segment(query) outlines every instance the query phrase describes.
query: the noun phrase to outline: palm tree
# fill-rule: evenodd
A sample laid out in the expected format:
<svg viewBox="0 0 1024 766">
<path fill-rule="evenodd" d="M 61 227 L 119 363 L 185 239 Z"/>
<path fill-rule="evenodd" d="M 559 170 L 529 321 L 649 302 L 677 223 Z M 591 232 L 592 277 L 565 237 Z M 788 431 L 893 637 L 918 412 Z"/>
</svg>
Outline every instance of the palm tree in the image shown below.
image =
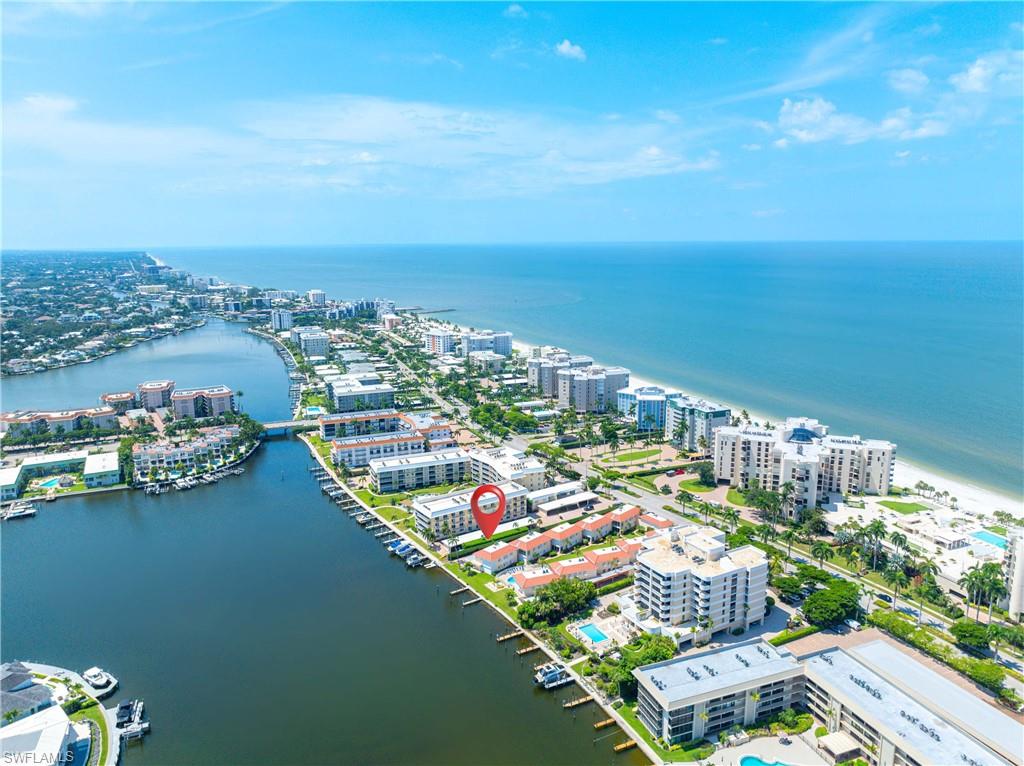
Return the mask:
<svg viewBox="0 0 1024 766">
<path fill-rule="evenodd" d="M 685 490 L 679 490 L 675 497 L 676 501 L 682 505 L 684 510 L 686 509 L 687 503 L 693 500 L 694 498 L 693 494 Z"/>
<path fill-rule="evenodd" d="M 897 552 L 899 552 L 907 549 L 908 544 L 908 540 L 906 536 L 898 531 L 893 531 L 889 537 L 890 542 L 894 547 Z"/>
<path fill-rule="evenodd" d="M 706 455 L 708 448 L 708 443 L 706 437 L 702 435 L 698 437 L 697 443 L 702 456 Z"/>
<path fill-rule="evenodd" d="M 704 523 L 706 527 L 709 522 L 709 516 L 712 508 L 709 502 L 704 502 L 701 504 L 704 515 Z"/>
<path fill-rule="evenodd" d="M 722 514 L 723 519 L 730 525 L 730 532 L 734 532 L 739 519 L 739 512 L 733 508 L 726 508 Z"/>
<path fill-rule="evenodd" d="M 810 553 L 819 563 L 819 567 L 823 569 L 823 563 L 826 559 L 831 560 L 834 556 L 834 550 L 829 544 L 823 541 L 818 541 L 812 545 Z"/>
<path fill-rule="evenodd" d="M 867 525 L 864 531 L 867 537 L 871 541 L 872 547 L 872 569 L 877 568 L 877 557 L 879 550 L 879 541 L 886 536 L 886 530 L 884 522 L 880 519 L 875 519 Z"/>
<path fill-rule="evenodd" d="M 792 505 L 795 494 L 795 484 L 791 481 L 786 481 L 780 486 L 779 493 L 780 510 L 786 515 L 787 519 L 791 517 Z"/>
<path fill-rule="evenodd" d="M 865 614 L 870 614 L 871 606 L 873 602 L 876 592 L 870 584 L 865 582 L 861 584 L 860 590 L 863 596 L 867 598 L 867 609 L 865 610 Z"/>
<path fill-rule="evenodd" d="M 988 562 L 982 566 L 982 571 L 984 576 L 983 587 L 983 594 L 986 598 L 988 602 L 988 621 L 991 622 L 992 610 L 996 601 L 1005 597 L 1008 593 L 1002 573 L 1001 567 L 998 563 L 992 562 Z"/>
<path fill-rule="evenodd" d="M 979 567 L 976 565 L 971 568 L 959 578 L 958 583 L 967 591 L 967 610 L 968 616 L 972 600 L 976 604 L 976 622 L 980 620 L 980 602 L 976 598 L 980 592 L 983 586 L 984 575 Z"/>
<path fill-rule="evenodd" d="M 769 524 L 763 523 L 755 528 L 756 533 L 766 545 L 776 534 L 775 529 Z"/>
<path fill-rule="evenodd" d="M 895 610 L 898 606 L 898 601 L 900 590 L 909 584 L 909 579 L 906 574 L 902 569 L 886 569 L 883 574 L 883 578 L 890 586 L 893 590 L 895 595 L 893 607 Z"/>
<path fill-rule="evenodd" d="M 917 624 L 920 625 L 923 617 L 924 603 L 924 581 L 927 576 L 934 577 L 940 569 L 934 560 L 926 558 L 916 563 L 915 567 L 919 574 L 916 585 L 918 590 L 918 617 Z"/>
<path fill-rule="evenodd" d="M 672 433 L 672 437 L 675 442 L 680 445 L 683 445 L 686 439 L 686 435 L 688 431 L 688 425 L 686 421 L 683 417 L 680 417 Z"/>
<path fill-rule="evenodd" d="M 1005 643 L 1008 638 L 1008 630 L 1002 624 L 996 623 L 990 623 L 987 629 L 988 639 L 994 651 L 994 658 L 997 663 L 999 660 L 999 648 L 1001 644 Z"/>
<path fill-rule="evenodd" d="M 782 542 L 786 543 L 787 547 L 787 558 L 791 557 L 791 551 L 793 543 L 798 541 L 799 537 L 798 533 L 792 529 L 785 529 L 779 537 Z"/>
</svg>

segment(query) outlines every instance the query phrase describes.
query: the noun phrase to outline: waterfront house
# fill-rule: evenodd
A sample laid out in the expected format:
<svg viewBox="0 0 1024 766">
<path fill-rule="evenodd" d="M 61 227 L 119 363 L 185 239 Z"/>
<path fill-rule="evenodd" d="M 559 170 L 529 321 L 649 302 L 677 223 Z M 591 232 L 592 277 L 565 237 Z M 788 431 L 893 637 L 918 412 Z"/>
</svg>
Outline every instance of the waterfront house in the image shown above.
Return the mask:
<svg viewBox="0 0 1024 766">
<path fill-rule="evenodd" d="M 531 532 L 515 540 L 510 544 L 518 550 L 520 560 L 525 563 L 531 563 L 551 551 L 552 543 L 551 538 L 547 533 L 537 532 Z"/>
<path fill-rule="evenodd" d="M 596 565 L 584 556 L 580 556 L 574 558 L 553 562 L 549 565 L 551 571 L 559 577 L 569 578 L 581 580 L 587 580 L 595 578 L 598 574 Z"/>
<path fill-rule="evenodd" d="M 512 584 L 520 598 L 530 598 L 534 596 L 539 588 L 549 584 L 555 580 L 559 579 L 559 576 L 544 566 L 544 568 L 527 571 L 518 572 L 512 576 Z"/>
</svg>

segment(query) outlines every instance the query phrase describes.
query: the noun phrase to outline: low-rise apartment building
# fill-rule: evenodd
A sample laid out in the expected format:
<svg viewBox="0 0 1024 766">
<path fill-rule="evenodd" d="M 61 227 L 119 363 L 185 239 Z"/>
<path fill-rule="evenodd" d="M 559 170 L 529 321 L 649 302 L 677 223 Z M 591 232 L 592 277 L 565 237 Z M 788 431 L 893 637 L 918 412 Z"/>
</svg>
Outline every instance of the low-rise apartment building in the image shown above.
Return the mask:
<svg viewBox="0 0 1024 766">
<path fill-rule="evenodd" d="M 371 460 L 388 459 L 404 456 L 417 455 L 425 452 L 425 441 L 418 433 L 405 431 L 401 432 L 354 436 L 337 439 L 332 442 L 330 452 L 334 465 L 344 465 L 351 468 L 368 466 Z"/>
<path fill-rule="evenodd" d="M 829 435 L 827 426 L 809 418 L 789 418 L 782 426 L 769 429 L 748 424 L 718 428 L 715 432 L 714 466 L 717 480 L 746 490 L 755 478 L 763 488 L 777 492 L 786 481 L 793 484 L 795 492 L 791 515 L 795 517 L 801 509 L 814 507 L 834 493 L 845 495 L 866 494 L 887 495 L 892 484 L 896 445 L 887 441 Z"/>
<path fill-rule="evenodd" d="M 731 411 L 728 407 L 696 397 L 682 395 L 676 397 L 672 397 L 666 401 L 664 429 L 665 437 L 683 449 L 693 452 L 710 450 L 715 443 L 714 435 L 717 428 L 731 425 Z M 681 440 L 678 436 L 681 422 L 685 424 L 685 429 Z"/>
<path fill-rule="evenodd" d="M 200 388 L 178 389 L 171 394 L 171 403 L 175 418 L 197 418 L 214 417 L 235 411 L 235 402 L 233 390 L 223 385 L 216 385 Z"/>
<path fill-rule="evenodd" d="M 304 332 L 299 335 L 299 346 L 302 353 L 305 357 L 324 357 L 328 356 L 330 347 L 330 338 L 327 333 L 320 331 L 313 332 Z"/>
<path fill-rule="evenodd" d="M 100 401 L 102 406 L 111 407 L 119 415 L 125 414 L 128 410 L 137 408 L 137 397 L 135 392 L 131 391 L 125 392 L 117 392 L 105 393 L 100 396 Z"/>
<path fill-rule="evenodd" d="M 337 411 L 343 413 L 392 408 L 395 402 L 395 390 L 393 386 L 387 383 L 365 383 L 352 379 L 348 376 L 338 376 L 343 379 L 328 381 L 328 393 L 333 398 Z"/>
<path fill-rule="evenodd" d="M 473 558 L 480 570 L 490 575 L 494 575 L 516 564 L 518 559 L 519 551 L 511 545 L 503 542 L 498 542 L 474 553 Z"/>
<path fill-rule="evenodd" d="M 570 523 L 566 522 L 559 525 L 551 529 L 546 532 L 551 541 L 552 548 L 558 552 L 563 553 L 580 545 L 583 540 L 583 526 L 581 522 Z"/>
<path fill-rule="evenodd" d="M 542 489 L 546 482 L 544 465 L 537 459 L 527 455 L 523 452 L 509 447 L 498 447 L 489 449 L 474 449 L 469 451 L 471 476 L 473 480 L 479 484 L 497 484 L 501 482 L 514 482 L 530 491 Z"/>
<path fill-rule="evenodd" d="M 445 450 L 414 455 L 383 459 L 374 459 L 369 461 L 369 472 L 375 491 L 381 494 L 406 491 L 445 484 L 456 484 L 465 481 L 469 471 L 469 455 L 463 450 Z"/>
<path fill-rule="evenodd" d="M 519 560 L 524 563 L 530 563 L 545 555 L 551 551 L 552 543 L 551 538 L 545 533 L 532 531 L 513 541 L 511 545 L 516 548 L 519 554 Z"/>
<path fill-rule="evenodd" d="M 0 434 L 9 433 L 13 435 L 31 435 L 49 433 L 65 433 L 85 428 L 112 429 L 117 427 L 117 414 L 114 408 L 107 406 L 58 411 L 46 411 L 22 410 L 0 414 Z"/>
<path fill-rule="evenodd" d="M 472 489 L 439 496 L 420 496 L 413 499 L 412 507 L 417 528 L 423 533 L 432 535 L 437 539 L 444 539 L 451 535 L 459 535 L 479 530 L 471 508 Z M 523 518 L 528 514 L 526 501 L 527 489 L 510 480 L 496 485 L 504 493 L 506 500 L 506 508 L 499 523 L 503 523 Z M 485 494 L 480 500 L 480 508 L 485 513 L 495 513 L 498 506 L 497 498 L 490 494 Z"/>
<path fill-rule="evenodd" d="M 133 445 L 132 456 L 136 476 L 144 480 L 154 468 L 158 472 L 192 472 L 207 465 L 213 465 L 223 462 L 229 455 L 233 444 L 240 434 L 240 428 L 234 425 L 198 429 L 200 434 L 196 439 Z"/>
<path fill-rule="evenodd" d="M 391 408 L 378 410 L 357 411 L 326 415 L 318 417 L 320 438 L 326 441 L 345 437 L 383 433 L 416 432 L 428 443 L 431 450 L 456 448 L 450 423 L 441 415 L 429 412 L 403 413 Z"/>
</svg>

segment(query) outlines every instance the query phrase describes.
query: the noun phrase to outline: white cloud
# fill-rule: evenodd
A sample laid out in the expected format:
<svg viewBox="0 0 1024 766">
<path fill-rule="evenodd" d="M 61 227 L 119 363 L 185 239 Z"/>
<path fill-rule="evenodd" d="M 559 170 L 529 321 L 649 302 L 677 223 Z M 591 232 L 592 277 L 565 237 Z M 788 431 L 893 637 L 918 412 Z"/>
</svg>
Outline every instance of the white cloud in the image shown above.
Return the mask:
<svg viewBox="0 0 1024 766">
<path fill-rule="evenodd" d="M 899 159 L 904 159 L 908 158 L 912 153 L 908 150 L 903 150 L 895 152 L 895 157 Z"/>
<path fill-rule="evenodd" d="M 953 75 L 948 80 L 959 93 L 987 93 L 1000 86 L 1016 87 L 1020 83 L 1022 63 L 1024 65 L 1024 52 L 1017 50 L 1003 50 L 990 53 L 978 58 L 963 71 Z"/>
<path fill-rule="evenodd" d="M 505 8 L 502 15 L 507 18 L 524 19 L 528 17 L 527 11 L 518 3 L 512 3 Z"/>
<path fill-rule="evenodd" d="M 720 45 L 724 45 L 728 43 L 728 39 L 724 37 L 713 37 L 707 41 L 709 44 L 718 46 Z"/>
<path fill-rule="evenodd" d="M 762 149 L 762 145 L 758 143 L 750 143 L 746 144 L 743 144 L 742 147 L 745 151 L 759 151 Z"/>
<path fill-rule="evenodd" d="M 679 115 L 672 110 L 659 109 L 654 112 L 656 119 L 665 122 L 674 124 L 680 121 Z"/>
<path fill-rule="evenodd" d="M 34 156 L 33 165 L 51 170 L 55 177 L 102 168 L 112 177 L 121 172 L 190 193 L 208 194 L 269 185 L 309 188 L 319 186 L 393 194 L 439 192 L 453 197 L 539 195 L 564 186 L 605 184 L 628 179 L 708 171 L 720 166 L 716 151 L 694 145 L 677 127 L 654 119 L 567 118 L 559 113 L 526 112 L 350 95 L 288 101 L 247 103 L 227 111 L 237 119 L 218 130 L 190 125 L 122 122 L 92 118 L 76 100 L 61 95 L 37 95 L 4 104 L 5 147 Z"/>
<path fill-rule="evenodd" d="M 773 147 L 780 149 L 787 149 L 789 145 L 789 140 L 785 138 L 781 138 L 773 142 Z"/>
<path fill-rule="evenodd" d="M 908 107 L 892 111 L 878 123 L 859 116 L 839 112 L 835 104 L 819 97 L 797 101 L 784 100 L 779 113 L 778 126 L 783 133 L 800 143 L 813 143 L 831 140 L 837 140 L 851 145 L 873 139 L 888 139 L 911 140 L 946 135 L 949 127 L 947 122 L 937 117 L 918 117 Z"/>
<path fill-rule="evenodd" d="M 919 94 L 926 88 L 929 83 L 929 79 L 926 74 L 919 70 L 911 68 L 903 68 L 905 69 L 892 70 L 887 73 L 888 83 L 891 88 L 899 92 L 909 94 Z"/>
<path fill-rule="evenodd" d="M 582 62 L 586 60 L 586 53 L 582 47 L 573 43 L 567 38 L 553 47 L 556 54 L 562 57 Z"/>
<path fill-rule="evenodd" d="M 760 209 L 752 211 L 752 216 L 756 218 L 766 218 L 775 217 L 781 215 L 785 212 L 783 208 L 771 208 L 767 209 Z"/>
</svg>

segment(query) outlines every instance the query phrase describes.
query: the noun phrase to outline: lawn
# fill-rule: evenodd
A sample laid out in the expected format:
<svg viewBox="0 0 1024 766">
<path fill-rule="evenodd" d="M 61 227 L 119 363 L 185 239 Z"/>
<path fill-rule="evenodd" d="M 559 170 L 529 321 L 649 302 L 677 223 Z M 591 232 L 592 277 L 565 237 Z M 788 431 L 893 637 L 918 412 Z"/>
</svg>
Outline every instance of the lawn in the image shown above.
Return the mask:
<svg viewBox="0 0 1024 766">
<path fill-rule="evenodd" d="M 489 589 L 486 585 L 494 581 L 494 577 L 482 572 L 472 571 L 468 573 L 463 571 L 457 563 L 443 565 L 460 580 L 464 582 L 477 594 L 498 607 L 501 611 L 514 619 L 516 618 L 516 611 L 507 605 L 506 596 L 507 589 L 496 592 Z"/>
<path fill-rule="evenodd" d="M 733 505 L 745 507 L 749 507 L 745 497 L 739 490 L 730 487 L 727 494 L 727 502 Z"/>
<path fill-rule="evenodd" d="M 462 483 L 452 483 L 427 487 L 411 490 L 408 494 L 412 495 L 443 494 L 447 494 L 460 489 L 464 489 L 473 486 L 472 484 Z"/>
<path fill-rule="evenodd" d="M 660 454 L 661 450 L 660 449 L 655 449 L 641 450 L 623 453 L 614 456 L 613 460 L 617 462 L 631 462 L 646 459 Z"/>
<path fill-rule="evenodd" d="M 331 460 L 330 456 L 331 444 L 323 440 L 316 434 L 312 433 L 308 433 L 306 437 L 316 450 L 321 457 L 330 465 Z"/>
<path fill-rule="evenodd" d="M 987 530 L 999 535 L 1003 536 L 1007 536 L 1007 528 L 1003 526 L 995 525 L 985 527 Z"/>
<path fill-rule="evenodd" d="M 912 514 L 924 510 L 928 510 L 928 506 L 915 502 L 903 502 L 887 500 L 879 501 L 880 505 L 901 514 Z"/>
<path fill-rule="evenodd" d="M 99 759 L 95 762 L 99 764 L 105 764 L 109 745 L 109 734 L 107 722 L 103 714 L 101 706 L 98 704 L 74 713 L 68 717 L 73 721 L 82 721 L 86 719 L 92 720 L 99 727 L 100 749 Z"/>
<path fill-rule="evenodd" d="M 382 506 L 375 507 L 375 511 L 383 518 L 389 522 L 394 522 L 409 518 L 412 514 L 405 509 L 395 506 Z"/>
<path fill-rule="evenodd" d="M 376 508 L 387 506 L 392 506 L 410 497 L 405 493 L 397 493 L 385 495 L 377 495 L 366 489 L 358 489 L 353 491 L 363 502 L 371 507 Z"/>
<path fill-rule="evenodd" d="M 658 489 L 650 477 L 642 476 L 637 476 L 635 477 L 624 477 L 624 480 L 637 487 L 653 493 L 658 493 Z"/>
<path fill-rule="evenodd" d="M 630 726 L 633 731 L 626 731 L 627 735 L 637 735 L 646 742 L 663 761 L 672 762 L 692 762 L 701 760 L 710 756 L 714 749 L 708 745 L 692 750 L 666 750 L 657 744 L 648 731 L 639 720 L 631 705 L 627 703 L 616 710 Z"/>
<path fill-rule="evenodd" d="M 699 478 L 692 478 L 681 482 L 679 486 L 680 489 L 693 493 L 705 493 L 713 491 L 716 487 L 712 486 L 708 486 L 701 484 Z"/>
</svg>

